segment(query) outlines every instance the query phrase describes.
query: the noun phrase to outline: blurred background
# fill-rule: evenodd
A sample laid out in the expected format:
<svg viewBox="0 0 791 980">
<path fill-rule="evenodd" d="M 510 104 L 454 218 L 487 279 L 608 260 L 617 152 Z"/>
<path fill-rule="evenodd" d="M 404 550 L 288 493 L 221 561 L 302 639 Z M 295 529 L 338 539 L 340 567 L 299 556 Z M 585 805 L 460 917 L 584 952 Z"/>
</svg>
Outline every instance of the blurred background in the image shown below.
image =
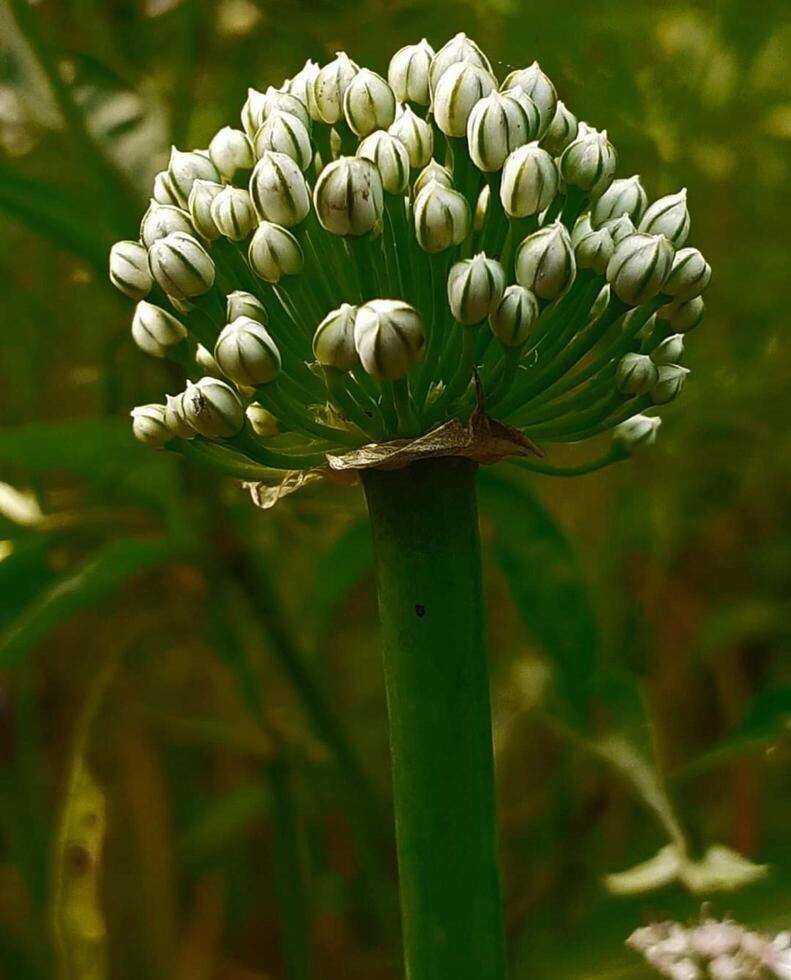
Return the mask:
<svg viewBox="0 0 791 980">
<path fill-rule="evenodd" d="M 437 47 L 459 29 L 471 33 L 504 72 L 538 58 L 575 114 L 610 133 L 623 175 L 640 172 L 652 197 L 688 186 L 695 244 L 715 268 L 704 325 L 689 338 L 685 396 L 668 410 L 656 449 L 630 463 L 573 481 L 532 478 L 504 463 L 481 474 L 504 889 L 514 980 L 648 977 L 623 939 L 651 917 L 695 917 L 703 903 L 768 931 L 791 925 L 791 438 L 782 416 L 789 395 L 788 272 L 791 8 L 780 0 L 698 0 L 582 2 L 373 0 L 363 3 L 231 0 L 1 0 L 0 5 L 0 274 L 3 280 L 0 385 L 0 976 L 14 980 L 336 980 L 392 980 L 399 975 L 396 888 L 385 713 L 368 534 L 359 490 L 312 486 L 263 513 L 239 485 L 132 443 L 127 412 L 177 386 L 171 367 L 145 359 L 128 337 L 132 305 L 108 285 L 105 255 L 115 239 L 134 238 L 153 174 L 166 164 L 169 145 L 205 146 L 219 126 L 236 123 L 248 86 L 278 85 L 309 57 L 325 63 L 339 49 L 382 73 L 394 49 L 425 36 Z M 649 862 L 661 851 L 663 860 L 608 882 L 607 876 Z"/>
</svg>

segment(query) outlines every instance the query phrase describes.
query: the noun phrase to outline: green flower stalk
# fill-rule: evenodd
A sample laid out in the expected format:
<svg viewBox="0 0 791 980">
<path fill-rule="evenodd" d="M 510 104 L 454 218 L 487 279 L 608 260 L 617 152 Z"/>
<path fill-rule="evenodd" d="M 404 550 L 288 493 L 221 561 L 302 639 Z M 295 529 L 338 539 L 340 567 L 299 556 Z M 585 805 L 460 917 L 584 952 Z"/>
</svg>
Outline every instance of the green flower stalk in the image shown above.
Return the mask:
<svg viewBox="0 0 791 980">
<path fill-rule="evenodd" d="M 525 468 L 554 477 L 591 473 L 653 445 L 661 423 L 656 408 L 679 397 L 689 372 L 681 364 L 685 335 L 699 325 L 711 269 L 697 249 L 685 245 L 691 222 L 685 191 L 650 202 L 639 177 L 616 177 L 617 154 L 606 133 L 577 120 L 537 62 L 499 81 L 481 48 L 461 33 L 435 51 L 425 40 L 398 50 L 383 74 L 361 67 L 342 52 L 323 67 L 310 62 L 279 88 L 250 89 L 237 126 L 227 125 L 209 139 L 208 150 L 172 151 L 168 168 L 157 175 L 137 240 L 116 243 L 110 255 L 110 280 L 137 305 L 132 321 L 132 339 L 145 354 L 172 360 L 184 376 L 183 388 L 131 413 L 136 438 L 227 472 L 276 483 L 306 471 L 359 470 L 375 539 L 390 721 L 406 970 L 411 980 L 505 980 L 506 969 L 496 854 L 494 784 L 475 489 L 476 465 L 513 454 Z M 553 445 L 577 444 L 583 457 L 566 469 L 551 462 Z M 588 442 L 612 441 L 585 458 Z M 496 454 L 487 441 L 495 428 L 500 435 Z"/>
</svg>

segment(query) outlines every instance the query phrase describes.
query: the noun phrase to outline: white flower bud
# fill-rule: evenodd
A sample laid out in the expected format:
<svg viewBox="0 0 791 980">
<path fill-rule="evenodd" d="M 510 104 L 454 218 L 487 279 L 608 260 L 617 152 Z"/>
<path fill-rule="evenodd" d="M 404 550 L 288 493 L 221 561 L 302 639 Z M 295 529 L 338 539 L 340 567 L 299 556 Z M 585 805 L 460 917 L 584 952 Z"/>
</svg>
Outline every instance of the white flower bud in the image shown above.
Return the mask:
<svg viewBox="0 0 791 980">
<path fill-rule="evenodd" d="M 700 295 L 708 286 L 711 276 L 711 267 L 697 248 L 683 248 L 676 252 L 670 274 L 663 287 L 663 291 L 677 300 L 682 301 L 688 300 Z"/>
<path fill-rule="evenodd" d="M 577 267 L 581 269 L 590 269 L 598 275 L 604 275 L 615 248 L 613 240 L 609 232 L 605 227 L 596 231 L 592 230 L 586 234 L 580 236 L 575 244 L 575 256 Z"/>
<path fill-rule="evenodd" d="M 418 44 L 407 45 L 398 50 L 391 58 L 388 69 L 388 81 L 399 102 L 412 102 L 426 107 L 430 101 L 429 75 L 431 64 L 436 53 L 424 37 Z"/>
<path fill-rule="evenodd" d="M 299 165 L 290 157 L 282 153 L 267 151 L 257 163 L 251 177 L 249 190 L 256 209 L 262 219 L 288 228 L 301 223 L 310 211 L 310 195 L 308 187 Z"/>
<path fill-rule="evenodd" d="M 568 185 L 580 188 L 594 198 L 602 194 L 612 182 L 615 171 L 617 158 L 616 151 L 608 139 L 606 131 L 591 130 L 583 135 L 579 135 L 562 153 L 559 163 L 560 172 Z"/>
<path fill-rule="evenodd" d="M 415 199 L 430 183 L 435 182 L 446 188 L 453 189 L 453 180 L 450 171 L 432 159 L 424 169 L 420 172 L 415 180 L 413 187 L 413 192 Z"/>
<path fill-rule="evenodd" d="M 309 132 L 311 128 L 311 117 L 305 104 L 294 94 L 269 86 L 259 104 L 259 113 L 257 119 L 251 119 L 251 123 L 258 121 L 255 129 L 250 135 L 251 141 L 265 121 L 273 112 L 282 111 L 296 116 Z"/>
<path fill-rule="evenodd" d="M 215 360 L 224 374 L 237 384 L 253 387 L 274 381 L 281 370 L 281 359 L 277 346 L 263 324 L 247 316 L 240 316 L 223 328 L 215 344 L 214 353 Z"/>
<path fill-rule="evenodd" d="M 536 297 L 532 291 L 517 284 L 506 287 L 501 299 L 489 316 L 489 324 L 493 334 L 505 347 L 519 347 L 524 344 L 540 314 L 540 306 Z"/>
<path fill-rule="evenodd" d="M 535 142 L 531 142 L 513 151 L 504 162 L 500 190 L 500 199 L 506 214 L 512 217 L 525 217 L 541 213 L 548 207 L 558 191 L 558 177 L 557 168 L 552 157 Z"/>
<path fill-rule="evenodd" d="M 258 223 L 258 218 L 249 193 L 242 189 L 227 185 L 215 197 L 211 206 L 211 217 L 220 233 L 231 241 L 241 241 L 250 235 Z"/>
<path fill-rule="evenodd" d="M 314 107 L 314 117 L 325 123 L 334 124 L 343 119 L 343 101 L 346 90 L 360 69 L 344 52 L 338 52 L 334 60 L 320 69 L 313 83 Z"/>
<path fill-rule="evenodd" d="M 187 336 L 187 331 L 181 322 L 169 313 L 146 301 L 140 301 L 136 307 L 132 322 L 132 337 L 139 348 L 149 355 L 161 358 L 167 356 L 168 348 L 178 343 Z"/>
<path fill-rule="evenodd" d="M 380 129 L 386 129 L 395 120 L 396 100 L 393 91 L 385 79 L 367 68 L 363 68 L 354 77 L 345 91 L 343 101 L 344 116 L 351 130 L 359 137 L 364 137 Z"/>
<path fill-rule="evenodd" d="M 195 354 L 195 359 L 196 363 L 202 370 L 204 374 L 219 378 L 223 377 L 222 372 L 215 360 L 211 352 L 201 344 L 198 343 Z"/>
<path fill-rule="evenodd" d="M 558 220 L 526 237 L 519 246 L 516 258 L 516 281 L 524 287 L 533 291 L 537 297 L 546 300 L 555 300 L 567 290 L 574 280 L 576 273 L 574 252 L 569 235 L 564 225 Z"/>
<path fill-rule="evenodd" d="M 116 288 L 129 297 L 136 300 L 141 299 L 148 294 L 154 284 L 149 268 L 146 248 L 138 242 L 130 241 L 121 241 L 114 244 L 110 250 L 109 263 L 109 277 L 111 282 Z"/>
<path fill-rule="evenodd" d="M 476 232 L 482 231 L 491 200 L 491 188 L 487 182 L 483 187 L 477 198 L 473 219 L 473 227 Z"/>
<path fill-rule="evenodd" d="M 133 435 L 141 443 L 151 448 L 161 449 L 173 438 L 173 434 L 165 422 L 165 406 L 160 404 L 151 404 L 135 407 L 131 412 Z"/>
<path fill-rule="evenodd" d="M 354 331 L 357 308 L 348 304 L 343 304 L 340 308 L 332 311 L 323 319 L 317 328 L 313 341 L 313 351 L 318 364 L 335 368 L 342 371 L 352 371 L 359 363 L 359 358 L 355 344 L 355 336 Z"/>
<path fill-rule="evenodd" d="M 623 394 L 634 396 L 645 394 L 652 389 L 657 382 L 659 377 L 657 367 L 648 355 L 636 353 L 627 353 L 622 357 L 617 366 L 616 373 L 616 387 Z"/>
<path fill-rule="evenodd" d="M 504 293 L 506 282 L 504 269 L 498 261 L 489 258 L 482 252 L 470 259 L 464 260 L 454 264 L 450 270 L 447 283 L 447 291 L 449 306 L 454 317 L 459 323 L 470 326 L 483 322 L 499 302 Z"/>
<path fill-rule="evenodd" d="M 500 170 L 508 157 L 516 148 L 525 145 L 532 136 L 531 123 L 524 104 L 510 93 L 501 93 L 494 91 L 474 105 L 467 123 L 467 139 L 470 156 L 478 168 L 485 172 L 491 173 Z"/>
<path fill-rule="evenodd" d="M 165 170 L 158 173 L 154 176 L 152 197 L 156 202 L 161 204 L 178 205 L 178 196 L 169 173 Z"/>
<path fill-rule="evenodd" d="M 268 150 L 288 156 L 304 171 L 310 166 L 313 158 L 313 148 L 308 130 L 302 121 L 291 113 L 279 109 L 271 112 L 255 135 L 255 154 L 262 157 Z"/>
<path fill-rule="evenodd" d="M 237 290 L 228 294 L 226 304 L 226 322 L 230 323 L 242 316 L 248 317 L 266 325 L 268 317 L 265 307 L 255 295 L 245 291 Z"/>
<path fill-rule="evenodd" d="M 287 229 L 270 222 L 261 222 L 255 231 L 248 250 L 249 265 L 260 278 L 275 285 L 283 276 L 296 275 L 301 272 L 303 265 L 303 253 L 298 241 Z"/>
<path fill-rule="evenodd" d="M 217 182 L 201 180 L 194 181 L 188 200 L 188 209 L 194 229 L 206 240 L 212 241 L 221 237 L 221 233 L 212 216 L 212 205 L 214 200 L 223 189 L 223 185 Z"/>
<path fill-rule="evenodd" d="M 193 183 L 197 179 L 220 181 L 220 176 L 214 164 L 209 157 L 196 151 L 183 152 L 172 146 L 168 169 L 172 186 L 181 207 L 186 206 Z"/>
<path fill-rule="evenodd" d="M 237 435 L 243 427 L 245 418 L 244 408 L 236 392 L 224 381 L 210 377 L 203 377 L 195 384 L 188 384 L 187 390 L 182 396 L 182 401 L 185 421 L 199 434 L 209 439 L 226 439 Z"/>
<path fill-rule="evenodd" d="M 355 320 L 354 333 L 355 346 L 366 373 L 379 378 L 398 379 L 406 375 L 411 368 L 421 360 L 425 345 L 425 333 L 422 318 L 415 308 L 400 300 L 379 299 L 367 303 L 358 310 Z"/>
<path fill-rule="evenodd" d="M 458 33 L 443 46 L 432 58 L 429 70 L 429 82 L 430 92 L 435 93 L 441 76 L 454 64 L 468 64 L 481 69 L 491 75 L 492 69 L 490 62 L 478 45 L 463 33 Z"/>
<path fill-rule="evenodd" d="M 313 97 L 313 87 L 319 72 L 319 65 L 308 58 L 303 67 L 289 82 L 285 90 L 290 94 L 299 99 L 306 108 L 311 118 L 316 119 Z"/>
<path fill-rule="evenodd" d="M 402 195 L 406 189 L 409 181 L 410 165 L 407 149 L 400 140 L 386 132 L 380 130 L 373 133 L 363 140 L 357 150 L 357 156 L 369 160 L 375 164 L 380 174 L 383 189 L 386 193 Z"/>
<path fill-rule="evenodd" d="M 469 234 L 471 218 L 469 205 L 463 195 L 452 189 L 444 186 L 435 179 L 425 185 L 415 199 L 414 210 L 414 221 L 417 240 L 422 249 L 430 253 L 438 253 L 454 245 L 460 244 Z"/>
<path fill-rule="evenodd" d="M 154 280 L 168 295 L 183 300 L 206 293 L 212 288 L 215 278 L 215 264 L 204 248 L 194 237 L 182 232 L 175 232 L 156 241 L 149 250 L 149 266 Z"/>
<path fill-rule="evenodd" d="M 590 213 L 586 211 L 581 214 L 577 219 L 570 233 L 571 243 L 575 246 L 585 237 L 590 234 L 593 230 L 590 219 Z"/>
<path fill-rule="evenodd" d="M 261 405 L 255 401 L 248 405 L 245 411 L 247 419 L 255 434 L 261 438 L 269 438 L 278 434 L 278 423 L 276 417 Z"/>
<path fill-rule="evenodd" d="M 554 85 L 549 78 L 542 70 L 538 62 L 534 61 L 529 67 L 511 72 L 506 78 L 502 86 L 504 91 L 518 86 L 535 104 L 538 109 L 540 120 L 539 129 L 536 135 L 539 139 L 547 131 L 555 115 L 558 101 Z"/>
<path fill-rule="evenodd" d="M 689 369 L 676 364 L 661 365 L 657 368 L 658 376 L 657 382 L 651 389 L 650 393 L 653 403 L 657 405 L 667 404 L 675 399 L 683 388 Z"/>
<path fill-rule="evenodd" d="M 370 160 L 357 157 L 342 157 L 324 167 L 318 179 L 314 192 L 314 206 L 321 225 L 332 234 L 343 236 L 362 236 L 373 230 L 381 221 L 384 209 L 382 180 L 376 167 Z"/>
<path fill-rule="evenodd" d="M 390 134 L 400 140 L 407 150 L 410 166 L 414 169 L 425 167 L 432 159 L 434 140 L 433 130 L 430 124 L 415 113 L 409 106 L 405 106 L 387 130 Z"/>
<path fill-rule="evenodd" d="M 443 72 L 434 92 L 433 109 L 436 124 L 445 135 L 453 137 L 465 137 L 468 119 L 476 103 L 496 89 L 496 84 L 493 76 L 483 69 L 468 63 L 461 62 L 453 64 Z"/>
<path fill-rule="evenodd" d="M 565 149 L 578 136 L 578 120 L 568 109 L 563 102 L 559 100 L 556 106 L 555 112 L 541 139 L 541 146 L 554 157 L 559 157 Z"/>
<path fill-rule="evenodd" d="M 194 438 L 196 434 L 194 429 L 186 420 L 184 413 L 183 398 L 184 394 L 183 392 L 176 396 L 166 395 L 166 402 L 164 414 L 164 421 L 173 436 L 184 439 L 190 439 Z"/>
<path fill-rule="evenodd" d="M 225 126 L 213 137 L 209 145 L 209 155 L 220 175 L 227 180 L 231 181 L 237 172 L 247 170 L 253 167 L 255 160 L 252 146 L 248 137 L 243 131 Z"/>
<path fill-rule="evenodd" d="M 635 233 L 636 229 L 631 219 L 627 214 L 607 221 L 600 227 L 607 230 L 612 238 L 615 245 L 618 245 L 621 241 Z"/>
<path fill-rule="evenodd" d="M 657 346 L 650 356 L 654 363 L 658 365 L 673 364 L 680 362 L 684 352 L 684 347 L 685 343 L 683 334 L 677 333 L 668 337 Z"/>
<path fill-rule="evenodd" d="M 263 122 L 265 115 L 266 96 L 264 93 L 252 88 L 248 88 L 248 95 L 241 112 L 241 119 L 244 131 L 251 141 L 254 139 L 256 133 Z"/>
<path fill-rule="evenodd" d="M 705 310 L 704 301 L 699 295 L 688 300 L 682 301 L 676 301 L 661 308 L 657 314 L 658 318 L 668 322 L 671 328 L 678 333 L 687 333 L 696 328 L 702 322 Z"/>
<path fill-rule="evenodd" d="M 673 257 L 673 249 L 665 237 L 636 233 L 618 243 L 606 271 L 607 279 L 618 298 L 632 306 L 637 306 L 651 299 L 659 293 L 672 265 Z"/>
<path fill-rule="evenodd" d="M 638 174 L 631 177 L 615 179 L 594 203 L 591 208 L 590 214 L 593 227 L 598 228 L 610 221 L 625 215 L 633 222 L 640 220 L 647 206 L 647 196 Z"/>
<path fill-rule="evenodd" d="M 661 425 L 661 419 L 657 417 L 650 417 L 643 415 L 637 415 L 617 425 L 613 431 L 612 443 L 624 451 L 627 456 L 655 444 L 658 430 Z"/>
<path fill-rule="evenodd" d="M 663 197 L 649 205 L 638 226 L 638 230 L 650 234 L 663 235 L 677 248 L 683 246 L 688 236 L 690 228 L 690 217 L 687 205 L 687 191 L 684 187 L 679 193 Z"/>
<path fill-rule="evenodd" d="M 162 205 L 152 200 L 142 219 L 140 229 L 140 240 L 147 249 L 157 240 L 178 230 L 193 235 L 195 230 L 187 212 L 179 207 L 171 205 Z"/>
</svg>

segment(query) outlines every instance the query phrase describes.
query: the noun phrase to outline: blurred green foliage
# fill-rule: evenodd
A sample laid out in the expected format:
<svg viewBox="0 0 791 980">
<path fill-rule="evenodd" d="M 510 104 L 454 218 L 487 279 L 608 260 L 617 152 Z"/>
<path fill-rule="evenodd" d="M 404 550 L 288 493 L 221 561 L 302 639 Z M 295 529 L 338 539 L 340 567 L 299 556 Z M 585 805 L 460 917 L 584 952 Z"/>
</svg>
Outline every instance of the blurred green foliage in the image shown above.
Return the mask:
<svg viewBox="0 0 791 980">
<path fill-rule="evenodd" d="M 465 29 L 506 67 L 539 59 L 579 118 L 609 129 L 624 173 L 639 172 L 654 196 L 689 186 L 694 239 L 715 268 L 706 323 L 688 346 L 692 381 L 667 417 L 655 452 L 632 463 L 572 482 L 531 479 L 505 465 L 481 474 L 504 880 L 514 977 L 554 980 L 645 977 L 622 939 L 649 915 L 693 916 L 702 901 L 677 884 L 618 898 L 605 890 L 602 877 L 648 860 L 671 840 L 695 862 L 714 841 L 770 868 L 768 875 L 712 904 L 763 928 L 787 926 L 791 903 L 789 727 L 791 723 L 791 440 L 781 421 L 788 385 L 787 322 L 791 15 L 787 3 L 701 0 L 540 3 L 515 0 L 279 3 L 245 0 L 3 0 L 0 7 L 0 266 L 3 281 L 0 428 L 0 977 L 228 980 L 392 978 L 398 974 L 396 895 L 384 708 L 368 537 L 357 490 L 310 487 L 263 514 L 237 485 L 133 444 L 124 415 L 176 382 L 167 365 L 145 366 L 128 337 L 129 308 L 106 283 L 105 255 L 112 240 L 136 236 L 135 218 L 171 141 L 192 148 L 237 116 L 249 85 L 277 84 L 310 57 L 325 61 L 339 47 L 381 72 L 394 48 L 425 35 L 436 44 Z M 82 812 L 91 828 L 68 830 Z"/>
</svg>

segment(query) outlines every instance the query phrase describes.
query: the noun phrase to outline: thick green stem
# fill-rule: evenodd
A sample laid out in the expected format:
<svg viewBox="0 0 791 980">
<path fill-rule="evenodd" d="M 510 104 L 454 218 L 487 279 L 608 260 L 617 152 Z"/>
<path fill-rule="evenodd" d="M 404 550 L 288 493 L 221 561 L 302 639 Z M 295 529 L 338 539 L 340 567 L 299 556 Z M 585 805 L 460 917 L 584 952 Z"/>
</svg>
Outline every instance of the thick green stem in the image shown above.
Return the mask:
<svg viewBox="0 0 791 980">
<path fill-rule="evenodd" d="M 462 458 L 421 461 L 398 471 L 365 471 L 363 477 L 375 547 L 390 731 L 406 974 L 409 980 L 506 980 L 506 958 L 496 850 L 494 775 L 474 464 Z"/>
</svg>

